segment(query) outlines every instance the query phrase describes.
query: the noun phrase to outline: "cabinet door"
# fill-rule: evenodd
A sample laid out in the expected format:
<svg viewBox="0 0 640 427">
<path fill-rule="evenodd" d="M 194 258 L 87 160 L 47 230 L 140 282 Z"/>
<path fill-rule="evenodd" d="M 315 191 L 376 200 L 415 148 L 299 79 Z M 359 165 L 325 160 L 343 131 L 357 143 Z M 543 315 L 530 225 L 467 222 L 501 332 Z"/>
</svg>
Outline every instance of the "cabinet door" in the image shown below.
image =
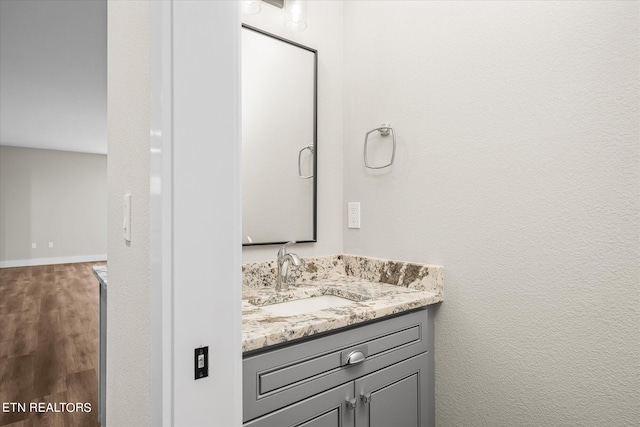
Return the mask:
<svg viewBox="0 0 640 427">
<path fill-rule="evenodd" d="M 428 357 L 426 352 L 420 355 L 381 370 L 355 381 L 355 390 L 359 400 L 356 421 L 356 427 L 431 427 L 434 423 L 434 418 L 429 401 L 432 397 L 428 390 Z"/>
<path fill-rule="evenodd" d="M 250 422 L 244 424 L 245 427 L 354 427 L 355 409 L 350 408 L 346 401 L 354 399 L 354 384 L 350 383 L 337 387 L 281 409 Z"/>
</svg>

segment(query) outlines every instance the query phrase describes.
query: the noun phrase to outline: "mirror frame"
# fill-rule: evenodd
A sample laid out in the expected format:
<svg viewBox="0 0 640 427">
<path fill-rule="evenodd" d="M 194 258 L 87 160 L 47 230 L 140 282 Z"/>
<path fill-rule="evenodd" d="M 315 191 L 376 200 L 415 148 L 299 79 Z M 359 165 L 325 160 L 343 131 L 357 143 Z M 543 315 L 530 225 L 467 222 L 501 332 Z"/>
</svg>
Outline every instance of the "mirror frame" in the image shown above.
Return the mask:
<svg viewBox="0 0 640 427">
<path fill-rule="evenodd" d="M 242 28 L 250 30 L 303 49 L 313 53 L 314 57 L 314 74 L 313 79 L 314 83 L 313 94 L 313 142 L 314 146 L 313 165 L 314 176 L 313 179 L 313 235 L 312 239 L 306 240 L 299 240 L 295 243 L 312 243 L 317 242 L 317 211 L 318 207 L 317 198 L 318 168 L 318 146 L 317 142 L 318 102 L 318 54 L 317 50 L 282 37 L 265 31 L 247 24 L 242 23 Z M 286 239 L 285 241 L 281 241 L 250 243 L 242 243 L 242 247 L 272 245 L 281 245 L 287 243 Z"/>
</svg>

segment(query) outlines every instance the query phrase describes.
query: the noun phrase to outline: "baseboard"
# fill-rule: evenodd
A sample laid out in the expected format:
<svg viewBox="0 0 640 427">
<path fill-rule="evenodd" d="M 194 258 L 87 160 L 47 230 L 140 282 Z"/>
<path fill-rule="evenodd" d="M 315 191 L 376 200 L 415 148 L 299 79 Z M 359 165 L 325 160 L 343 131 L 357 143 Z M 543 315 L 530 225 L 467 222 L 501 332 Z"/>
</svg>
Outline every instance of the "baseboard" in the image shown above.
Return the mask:
<svg viewBox="0 0 640 427">
<path fill-rule="evenodd" d="M 14 260 L 0 261 L 0 268 L 46 265 L 76 263 L 89 262 L 107 261 L 107 254 L 100 254 L 98 255 L 86 255 L 76 256 L 60 257 L 42 258 L 32 259 Z"/>
</svg>

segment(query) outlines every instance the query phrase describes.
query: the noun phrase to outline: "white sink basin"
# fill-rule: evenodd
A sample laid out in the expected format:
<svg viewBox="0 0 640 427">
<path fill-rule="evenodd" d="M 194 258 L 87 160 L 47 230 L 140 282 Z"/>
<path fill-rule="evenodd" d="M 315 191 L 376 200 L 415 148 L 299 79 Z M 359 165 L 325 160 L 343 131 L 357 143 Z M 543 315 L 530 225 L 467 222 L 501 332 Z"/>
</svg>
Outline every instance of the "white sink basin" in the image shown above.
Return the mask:
<svg viewBox="0 0 640 427">
<path fill-rule="evenodd" d="M 321 296 L 307 298 L 269 305 L 259 307 L 275 315 L 284 317 L 297 315 L 316 311 L 324 309 L 345 306 L 354 303 L 351 300 L 333 295 L 325 295 Z"/>
</svg>

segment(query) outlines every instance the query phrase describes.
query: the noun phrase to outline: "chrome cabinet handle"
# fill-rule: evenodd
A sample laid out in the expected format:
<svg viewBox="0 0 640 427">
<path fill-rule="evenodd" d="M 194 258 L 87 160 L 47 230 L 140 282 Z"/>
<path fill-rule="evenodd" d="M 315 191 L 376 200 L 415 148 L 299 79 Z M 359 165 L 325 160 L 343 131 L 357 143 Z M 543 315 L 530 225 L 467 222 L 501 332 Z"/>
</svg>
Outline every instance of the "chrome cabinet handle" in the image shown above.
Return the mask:
<svg viewBox="0 0 640 427">
<path fill-rule="evenodd" d="M 366 355 L 361 351 L 358 350 L 351 352 L 347 357 L 346 365 L 353 365 L 361 363 L 365 361 L 366 359 Z"/>
<path fill-rule="evenodd" d="M 359 364 L 363 362 L 367 359 L 368 353 L 368 347 L 367 344 L 352 348 L 348 349 L 341 352 L 341 366 L 347 366 Z"/>
<path fill-rule="evenodd" d="M 313 174 L 306 176 L 302 175 L 301 160 L 302 154 L 306 149 L 310 150 L 311 154 L 315 155 L 314 152 L 314 146 L 312 145 L 306 145 L 308 146 L 302 148 L 299 152 L 298 159 L 298 166 L 299 178 L 303 179 L 307 179 L 314 178 L 314 174 Z"/>
<path fill-rule="evenodd" d="M 371 402 L 372 398 L 371 393 L 364 394 L 366 393 L 362 392 L 360 395 L 360 397 L 364 404 L 367 404 Z"/>
<path fill-rule="evenodd" d="M 347 409 L 355 409 L 357 405 L 357 399 L 355 398 L 351 399 L 345 399 L 345 404 L 346 402 Z"/>
</svg>

